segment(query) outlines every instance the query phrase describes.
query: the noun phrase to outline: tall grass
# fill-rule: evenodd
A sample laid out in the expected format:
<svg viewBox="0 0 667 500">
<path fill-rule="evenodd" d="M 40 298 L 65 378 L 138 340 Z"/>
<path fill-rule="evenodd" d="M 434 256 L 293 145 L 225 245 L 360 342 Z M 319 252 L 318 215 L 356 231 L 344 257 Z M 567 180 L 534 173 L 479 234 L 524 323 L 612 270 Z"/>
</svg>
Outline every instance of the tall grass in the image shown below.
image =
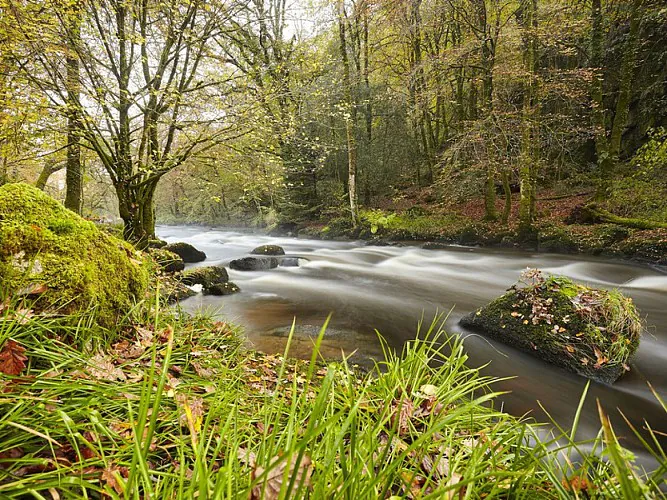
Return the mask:
<svg viewBox="0 0 667 500">
<path fill-rule="evenodd" d="M 10 338 L 25 348 L 29 366 L 17 377 L 0 377 L 0 498 L 391 498 L 665 498 L 660 489 L 666 461 L 654 432 L 644 443 L 661 465 L 653 474 L 641 473 L 619 443 L 602 408 L 600 436 L 587 443 L 574 442 L 578 415 L 570 432 L 556 427 L 551 439 L 538 439 L 538 428 L 530 422 L 507 415 L 494 407 L 493 381 L 466 365 L 467 357 L 460 339 L 447 336 L 435 323 L 397 355 L 385 348 L 386 360 L 370 373 L 360 373 L 345 362 L 329 363 L 319 359 L 318 348 L 326 330 L 326 324 L 315 344 L 310 363 L 289 359 L 290 336 L 283 357 L 243 350 L 238 332 L 231 326 L 154 307 L 140 307 L 112 332 L 96 332 L 91 317 L 84 314 L 74 319 L 19 315 L 17 304 L 5 307 L 0 325 L 0 347 Z"/>
</svg>

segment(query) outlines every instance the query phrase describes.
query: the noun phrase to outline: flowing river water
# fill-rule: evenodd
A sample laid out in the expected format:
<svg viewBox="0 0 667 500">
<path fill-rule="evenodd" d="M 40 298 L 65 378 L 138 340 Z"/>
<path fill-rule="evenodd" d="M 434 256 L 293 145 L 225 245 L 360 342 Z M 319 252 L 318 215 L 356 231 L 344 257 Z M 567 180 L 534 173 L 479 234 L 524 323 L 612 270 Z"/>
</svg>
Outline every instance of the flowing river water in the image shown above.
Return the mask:
<svg viewBox="0 0 667 500">
<path fill-rule="evenodd" d="M 651 463 L 620 416 L 617 408 L 638 428 L 644 427 L 644 419 L 655 430 L 667 433 L 667 415 L 649 389 L 648 381 L 664 400 L 667 395 L 667 271 L 633 263 L 587 257 L 529 253 L 507 250 L 455 247 L 442 250 L 427 250 L 414 246 L 371 246 L 361 242 L 343 242 L 271 237 L 242 231 L 184 226 L 163 226 L 158 228 L 158 235 L 169 242 L 186 241 L 206 252 L 208 259 L 199 265 L 228 265 L 230 260 L 245 256 L 256 246 L 270 244 L 282 245 L 288 256 L 299 257 L 299 266 L 252 272 L 229 271 L 230 279 L 241 287 L 242 293 L 224 297 L 198 295 L 181 303 L 185 310 L 207 309 L 230 321 L 244 326 L 249 342 L 257 349 L 272 353 L 283 353 L 289 328 L 296 317 L 297 333 L 290 353 L 294 356 L 311 357 L 313 341 L 327 316 L 332 312 L 332 320 L 321 350 L 324 357 L 340 356 L 341 350 L 359 360 L 381 359 L 382 353 L 375 329 L 396 349 L 414 337 L 421 317 L 427 324 L 439 312 L 449 313 L 445 325 L 447 333 L 464 336 L 469 366 L 489 365 L 482 370 L 485 375 L 512 379 L 495 384 L 493 388 L 511 392 L 501 397 L 504 410 L 515 415 L 529 414 L 539 421 L 548 420 L 539 402 L 558 423 L 567 427 L 571 424 L 586 380 L 505 345 L 466 330 L 457 324 L 461 317 L 500 295 L 515 282 L 526 267 L 536 267 L 548 273 L 560 274 L 597 287 L 616 287 L 633 298 L 648 326 L 628 374 L 612 386 L 592 382 L 580 423 L 578 438 L 594 437 L 600 427 L 596 398 L 612 416 L 612 422 L 622 444 L 634 450 L 642 464 Z"/>
</svg>

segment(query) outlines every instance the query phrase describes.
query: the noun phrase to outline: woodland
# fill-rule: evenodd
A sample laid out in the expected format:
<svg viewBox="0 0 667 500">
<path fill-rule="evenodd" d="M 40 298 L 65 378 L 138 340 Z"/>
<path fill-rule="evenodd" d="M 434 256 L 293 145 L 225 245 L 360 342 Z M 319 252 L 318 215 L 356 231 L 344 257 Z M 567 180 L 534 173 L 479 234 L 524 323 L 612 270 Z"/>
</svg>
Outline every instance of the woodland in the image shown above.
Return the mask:
<svg viewBox="0 0 667 500">
<path fill-rule="evenodd" d="M 22 2 L 5 0 L 2 5 L 0 81 L 0 183 L 25 180 L 64 200 L 67 207 L 83 215 L 123 221 L 125 238 L 136 241 L 154 238 L 155 221 L 233 225 L 300 227 L 319 224 L 339 231 L 359 226 L 392 226 L 386 216 L 407 216 L 404 225 L 447 227 L 455 222 L 495 222 L 493 228 L 511 227 L 530 239 L 540 222 L 557 223 L 575 207 L 591 204 L 593 221 L 618 223 L 636 229 L 664 229 L 666 222 L 666 13 L 661 1 L 511 1 L 425 0 L 288 2 L 283 0 L 161 2 Z"/>
</svg>

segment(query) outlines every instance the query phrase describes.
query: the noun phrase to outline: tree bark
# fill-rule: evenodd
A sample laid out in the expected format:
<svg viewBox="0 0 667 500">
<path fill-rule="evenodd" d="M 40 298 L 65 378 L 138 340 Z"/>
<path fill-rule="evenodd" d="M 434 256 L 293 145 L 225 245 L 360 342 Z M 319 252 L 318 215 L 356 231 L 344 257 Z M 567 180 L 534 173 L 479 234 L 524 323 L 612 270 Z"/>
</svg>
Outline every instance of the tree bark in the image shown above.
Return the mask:
<svg viewBox="0 0 667 500">
<path fill-rule="evenodd" d="M 595 132 L 596 155 L 599 172 L 599 180 L 595 196 L 596 201 L 602 201 L 608 194 L 611 181 L 614 175 L 621 151 L 623 133 L 627 125 L 637 54 L 638 35 L 641 22 L 643 0 L 634 0 L 630 13 L 630 23 L 628 36 L 621 64 L 619 82 L 619 91 L 613 121 L 609 133 L 606 112 L 604 108 L 603 89 L 604 70 L 603 66 L 603 42 L 604 36 L 601 0 L 592 0 L 591 21 L 591 66 L 594 72 L 591 88 L 591 97 L 593 109 L 592 115 Z"/>
<path fill-rule="evenodd" d="M 527 75 L 527 81 L 524 86 L 523 105 L 523 116 L 520 166 L 519 170 L 520 180 L 519 227 L 519 233 L 527 236 L 531 234 L 533 230 L 535 192 L 534 151 L 534 103 L 536 52 L 535 30 L 537 26 L 536 12 L 537 8 L 537 0 L 529 0 L 524 4 L 521 20 L 524 32 L 524 65 Z"/>
<path fill-rule="evenodd" d="M 339 47 L 343 68 L 343 83 L 346 109 L 345 123 L 348 154 L 348 187 L 350 207 L 352 222 L 355 228 L 358 224 L 358 209 L 356 180 L 357 172 L 357 147 L 354 128 L 356 123 L 356 106 L 353 100 L 352 93 L 352 87 L 349 60 L 347 50 L 346 27 L 345 29 L 346 16 L 344 4 L 344 0 L 339 0 L 338 6 L 339 39 L 340 43 Z"/>
<path fill-rule="evenodd" d="M 583 214 L 588 221 L 602 223 L 609 223 L 637 229 L 647 230 L 654 229 L 667 228 L 667 223 L 642 219 L 632 218 L 628 218 L 617 216 L 603 209 L 596 204 L 592 203 L 582 208 Z"/>
<path fill-rule="evenodd" d="M 34 186 L 43 191 L 51 175 L 65 167 L 66 167 L 66 163 L 62 163 L 58 164 L 51 161 L 47 161 L 44 166 Z"/>
<path fill-rule="evenodd" d="M 65 207 L 80 215 L 82 211 L 83 195 L 83 177 L 81 163 L 81 147 L 80 143 L 82 129 L 80 107 L 80 72 L 77 46 L 80 42 L 80 34 L 81 12 L 75 3 L 71 12 L 67 12 L 67 45 L 66 68 L 67 74 L 66 78 L 67 104 L 67 154 Z"/>
<path fill-rule="evenodd" d="M 490 116 L 493 112 L 493 71 L 495 56 L 489 28 L 486 4 L 486 0 L 475 0 L 475 6 L 477 22 L 477 37 L 480 43 L 479 49 L 481 56 L 482 90 L 482 111 L 486 116 Z M 495 172 L 495 164 L 487 158 L 486 171 L 486 177 L 484 194 L 485 210 L 485 220 L 494 221 L 498 218 L 496 207 Z"/>
</svg>

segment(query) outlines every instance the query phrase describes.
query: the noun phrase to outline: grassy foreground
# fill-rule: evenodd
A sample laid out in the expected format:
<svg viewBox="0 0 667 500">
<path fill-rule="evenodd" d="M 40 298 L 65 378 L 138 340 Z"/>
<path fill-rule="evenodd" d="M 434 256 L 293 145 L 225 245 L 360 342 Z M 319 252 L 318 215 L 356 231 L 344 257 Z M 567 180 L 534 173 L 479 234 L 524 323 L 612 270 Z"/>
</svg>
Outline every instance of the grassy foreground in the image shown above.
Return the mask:
<svg viewBox="0 0 667 500">
<path fill-rule="evenodd" d="M 667 461 L 657 439 L 645 443 L 662 467 L 649 475 L 632 464 L 632 455 L 620 446 L 602 407 L 600 434 L 590 443 L 573 443 L 577 418 L 570 432 L 560 431 L 550 440 L 537 440 L 537 426 L 495 410 L 492 381 L 465 365 L 467 358 L 460 340 L 448 338 L 435 326 L 424 332 L 398 356 L 386 350 L 387 361 L 373 373 L 359 373 L 345 364 L 318 361 L 316 344 L 311 363 L 245 350 L 235 328 L 203 317 L 187 317 L 154 305 L 140 304 L 111 331 L 95 326 L 90 314 L 65 317 L 34 314 L 21 303 L 0 304 L 0 477 L 0 498 L 351 498 L 665 498 L 660 489 Z"/>
</svg>

